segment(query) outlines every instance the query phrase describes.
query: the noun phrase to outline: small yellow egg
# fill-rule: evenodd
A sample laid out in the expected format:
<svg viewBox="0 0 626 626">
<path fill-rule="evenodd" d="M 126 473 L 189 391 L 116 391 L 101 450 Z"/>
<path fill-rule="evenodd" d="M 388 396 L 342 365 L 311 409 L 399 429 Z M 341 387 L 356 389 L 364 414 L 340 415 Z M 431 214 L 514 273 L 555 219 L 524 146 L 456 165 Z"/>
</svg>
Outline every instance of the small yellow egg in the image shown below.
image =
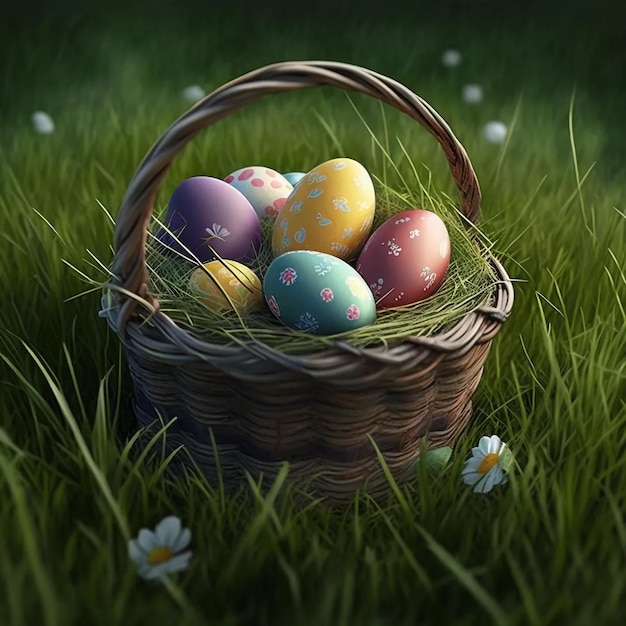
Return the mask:
<svg viewBox="0 0 626 626">
<path fill-rule="evenodd" d="M 217 259 L 204 264 L 202 268 L 196 268 L 190 278 L 191 287 L 198 293 L 198 300 L 210 310 L 217 312 L 223 312 L 235 309 L 241 315 L 246 315 L 261 310 L 264 306 L 264 301 L 261 282 L 255 273 L 249 268 L 242 264 L 235 261 Z"/>
</svg>

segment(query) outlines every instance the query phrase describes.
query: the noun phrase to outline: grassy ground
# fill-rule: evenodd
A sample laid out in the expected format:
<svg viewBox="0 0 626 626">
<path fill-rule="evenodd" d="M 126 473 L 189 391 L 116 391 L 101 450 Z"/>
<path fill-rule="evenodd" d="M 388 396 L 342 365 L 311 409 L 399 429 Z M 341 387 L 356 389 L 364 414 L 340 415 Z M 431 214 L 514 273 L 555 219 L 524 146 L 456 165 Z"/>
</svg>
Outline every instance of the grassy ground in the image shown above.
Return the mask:
<svg viewBox="0 0 626 626">
<path fill-rule="evenodd" d="M 271 1 L 236 19 L 230 10 L 155 1 L 143 14 L 129 3 L 100 4 L 89 12 L 67 3 L 44 19 L 36 3 L 9 6 L 1 24 L 0 210 L 3 262 L 0 268 L 1 405 L 0 442 L 0 623 L 9 624 L 324 624 L 378 626 L 385 624 L 618 624 L 625 610 L 626 498 L 626 316 L 624 166 L 625 99 L 617 80 L 624 59 L 616 56 L 624 10 L 575 2 L 558 14 L 529 1 L 520 15 L 487 1 L 436 8 L 415 3 L 412 14 L 366 2 L 324 24 L 332 3 L 317 3 L 321 11 L 273 10 Z M 327 58 L 354 62 L 394 76 L 425 97 L 445 116 L 470 153 L 484 191 L 482 223 L 517 283 L 515 311 L 495 343 L 475 401 L 475 419 L 443 474 L 430 478 L 421 467 L 413 482 L 380 509 L 363 502 L 338 515 L 319 505 L 300 512 L 272 496 L 250 507 L 197 479 L 174 483 L 123 440 L 133 425 L 125 402 L 131 387 L 117 340 L 98 316 L 99 293 L 65 302 L 86 288 L 64 260 L 97 277 L 85 250 L 108 259 L 112 228 L 98 202 L 115 213 L 130 176 L 154 140 L 184 109 L 178 92 L 188 84 L 199 83 L 207 90 L 251 68 L 286 58 Z M 342 93 L 317 90 L 267 99 L 205 132 L 183 153 L 162 187 L 162 203 L 180 179 L 198 173 L 220 175 L 258 161 L 287 172 L 331 157 L 338 151 L 312 111 L 332 121 L 344 152 L 377 171 L 366 133 Z M 192 529 L 194 556 L 189 569 L 165 588 L 140 581 L 127 557 L 126 540 L 172 513 Z M 458 478 L 464 460 L 481 435 L 496 433 L 510 445 L 520 466 L 508 485 L 485 496 L 474 495 Z M 412 148 L 414 161 L 428 164 L 440 189 L 454 192 L 435 142 L 413 123 L 388 111 L 390 129 Z M 509 141 L 500 147 L 483 143 L 481 124 L 495 117 L 510 125 Z M 53 115 L 58 129 L 48 137 L 34 134 L 29 115 L 39 108 Z M 482 83 L 485 103 L 473 109 L 459 99 L 465 82 Z M 449 46 L 464 53 L 464 63 L 452 72 L 439 66 L 439 55 Z M 377 120 L 378 108 L 372 104 L 368 119 Z M 355 100 L 366 112 L 371 103 Z"/>
</svg>

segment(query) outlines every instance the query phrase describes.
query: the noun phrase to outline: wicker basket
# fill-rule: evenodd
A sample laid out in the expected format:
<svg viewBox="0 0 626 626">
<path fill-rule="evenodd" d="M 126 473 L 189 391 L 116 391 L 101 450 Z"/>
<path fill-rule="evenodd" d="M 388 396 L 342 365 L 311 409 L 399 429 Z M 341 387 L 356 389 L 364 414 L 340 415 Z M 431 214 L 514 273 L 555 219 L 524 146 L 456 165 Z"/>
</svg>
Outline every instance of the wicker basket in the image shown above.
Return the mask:
<svg viewBox="0 0 626 626">
<path fill-rule="evenodd" d="M 426 337 L 408 336 L 390 347 L 356 348 L 344 342 L 304 355 L 287 355 L 257 341 L 219 346 L 200 341 L 159 311 L 159 303 L 150 291 L 144 250 L 156 192 L 175 156 L 204 128 L 266 94 L 325 85 L 365 93 L 402 111 L 425 127 L 441 145 L 460 195 L 462 212 L 473 222 L 478 214 L 481 191 L 465 150 L 444 121 L 429 104 L 398 82 L 369 70 L 339 62 L 282 62 L 256 70 L 224 85 L 197 103 L 168 129 L 144 158 L 129 186 L 119 212 L 114 235 L 113 290 L 112 306 L 106 308 L 106 316 L 123 343 L 134 385 L 134 408 L 140 427 L 177 418 L 166 433 L 168 448 L 184 445 L 190 456 L 211 480 L 220 473 L 225 486 L 242 486 L 246 472 L 273 480 L 283 463 L 288 460 L 290 482 L 307 485 L 309 491 L 335 502 L 350 500 L 360 487 L 376 497 L 390 488 L 372 441 L 376 444 L 396 482 L 412 477 L 422 438 L 427 437 L 428 447 L 452 445 L 469 422 L 472 411 L 471 398 L 479 382 L 492 340 L 513 308 L 513 285 L 499 261 L 489 257 L 499 280 L 486 301 L 445 333 Z"/>
</svg>

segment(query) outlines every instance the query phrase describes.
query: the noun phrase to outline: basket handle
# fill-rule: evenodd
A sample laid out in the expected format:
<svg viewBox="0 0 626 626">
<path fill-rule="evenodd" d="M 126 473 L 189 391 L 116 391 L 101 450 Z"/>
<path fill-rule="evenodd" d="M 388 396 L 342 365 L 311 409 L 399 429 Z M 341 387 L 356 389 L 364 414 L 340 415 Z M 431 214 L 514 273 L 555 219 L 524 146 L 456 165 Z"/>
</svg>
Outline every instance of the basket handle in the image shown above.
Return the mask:
<svg viewBox="0 0 626 626">
<path fill-rule="evenodd" d="M 114 235 L 113 283 L 118 303 L 118 332 L 122 334 L 129 319 L 134 315 L 139 305 L 158 311 L 158 300 L 148 292 L 148 275 L 145 259 L 145 246 L 157 190 L 176 156 L 201 130 L 265 95 L 318 86 L 331 86 L 366 94 L 394 107 L 418 122 L 431 133 L 441 146 L 449 163 L 451 174 L 460 193 L 462 213 L 473 222 L 477 219 L 481 195 L 478 182 L 467 153 L 444 120 L 426 101 L 398 82 L 368 69 L 339 62 L 315 61 L 273 63 L 226 83 L 198 102 L 170 126 L 144 157 L 126 191 L 117 217 Z"/>
</svg>

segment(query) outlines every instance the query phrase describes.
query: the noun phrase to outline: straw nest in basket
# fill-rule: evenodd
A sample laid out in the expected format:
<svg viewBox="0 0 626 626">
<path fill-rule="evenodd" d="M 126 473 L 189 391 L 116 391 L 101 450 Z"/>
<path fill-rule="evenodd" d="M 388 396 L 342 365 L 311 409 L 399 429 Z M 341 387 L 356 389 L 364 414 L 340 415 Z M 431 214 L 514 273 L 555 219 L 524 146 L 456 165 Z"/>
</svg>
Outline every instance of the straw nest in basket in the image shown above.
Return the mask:
<svg viewBox="0 0 626 626">
<path fill-rule="evenodd" d="M 410 336 L 431 336 L 448 329 L 470 312 L 486 302 L 498 278 L 487 258 L 488 242 L 475 227 L 469 232 L 465 221 L 448 198 L 432 189 L 428 189 L 417 179 L 413 185 L 414 190 L 388 188 L 376 176 L 376 211 L 372 232 L 393 215 L 415 208 L 425 208 L 442 218 L 450 237 L 451 258 L 444 282 L 434 295 L 417 303 L 379 310 L 374 323 L 352 331 L 327 336 L 287 327 L 279 322 L 266 305 L 253 313 L 237 311 L 236 307 L 206 307 L 207 297 L 196 288 L 191 278 L 202 264 L 178 252 L 165 249 L 152 233 L 148 240 L 146 261 L 150 271 L 151 289 L 160 302 L 160 309 L 179 325 L 188 329 L 204 341 L 227 344 L 234 341 L 251 340 L 263 343 L 284 353 L 297 354 L 324 349 L 340 339 L 354 346 L 392 345 Z M 248 265 L 262 281 L 274 257 L 271 246 L 274 219 L 261 220 L 263 236 L 259 254 Z M 155 221 L 162 226 L 165 215 L 164 209 Z M 216 283 L 216 289 L 223 292 L 223 287 Z M 243 276 L 241 283 L 248 283 Z"/>
<path fill-rule="evenodd" d="M 290 480 L 332 501 L 346 502 L 362 487 L 375 496 L 388 492 L 390 477 L 399 482 L 414 476 L 415 463 L 423 444 L 432 447 L 452 445 L 467 426 L 472 412 L 471 398 L 479 382 L 492 341 L 512 309 L 513 293 L 510 279 L 474 225 L 480 201 L 479 186 L 467 154 L 443 119 L 424 100 L 396 81 L 366 69 L 335 62 L 312 61 L 269 65 L 232 81 L 205 97 L 171 126 L 149 152 L 129 185 L 115 225 L 113 279 L 106 286 L 114 295 L 105 306 L 107 319 L 123 342 L 134 386 L 134 406 L 140 427 L 168 421 L 167 447 L 184 446 L 180 461 L 192 460 L 212 481 L 220 478 L 227 487 L 237 488 L 246 482 L 246 475 L 263 476 L 271 482 L 288 461 Z M 197 264 L 162 252 L 148 232 L 158 186 L 179 150 L 202 129 L 262 95 L 325 84 L 369 95 L 404 112 L 425 128 L 442 147 L 461 198 L 460 210 L 447 198 L 414 179 L 392 189 L 376 181 L 376 215 L 372 231 L 393 214 L 416 207 L 431 210 L 445 222 L 450 238 L 451 260 L 444 284 L 430 299 L 400 308 L 379 311 L 375 322 L 347 334 L 321 336 L 284 327 L 266 307 L 251 316 L 207 310 L 188 283 Z M 273 257 L 269 242 L 271 220 L 264 222 L 263 244 L 251 267 L 262 279 Z"/>
</svg>

